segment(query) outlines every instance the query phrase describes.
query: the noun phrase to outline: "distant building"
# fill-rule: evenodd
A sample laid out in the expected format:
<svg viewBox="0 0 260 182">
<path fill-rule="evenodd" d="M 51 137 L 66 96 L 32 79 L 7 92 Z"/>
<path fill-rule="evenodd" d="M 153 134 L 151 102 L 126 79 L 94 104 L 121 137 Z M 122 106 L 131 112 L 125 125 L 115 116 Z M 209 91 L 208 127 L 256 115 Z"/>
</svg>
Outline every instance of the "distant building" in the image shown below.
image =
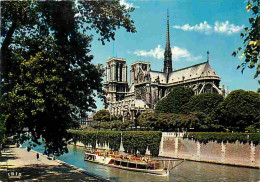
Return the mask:
<svg viewBox="0 0 260 182">
<path fill-rule="evenodd" d="M 93 115 L 88 115 L 88 122 L 90 122 L 94 120 L 93 117 Z"/>
<path fill-rule="evenodd" d="M 106 80 L 105 84 L 106 88 L 106 100 L 108 105 L 107 108 L 111 115 L 120 115 L 127 119 L 133 119 L 139 115 L 141 111 L 152 109 L 154 109 L 157 102 L 167 94 L 173 87 L 180 86 L 186 86 L 192 88 L 196 94 L 207 93 L 217 93 L 222 94 L 222 91 L 219 86 L 220 78 L 212 68 L 209 63 L 209 55 L 207 61 L 177 70 L 173 70 L 172 65 L 172 55 L 170 43 L 169 21 L 169 17 L 167 14 L 167 24 L 166 43 L 164 55 L 164 68 L 162 72 L 151 70 L 151 66 L 149 62 L 136 62 L 131 65 L 130 72 L 130 84 L 128 84 L 127 77 L 127 69 L 126 60 L 119 58 L 109 58 L 106 64 Z"/>
<path fill-rule="evenodd" d="M 93 123 L 93 115 L 90 114 L 90 115 L 87 113 L 84 114 L 83 113 L 79 119 L 79 123 L 81 128 L 84 128 L 90 125 L 91 123 L 92 121 Z"/>
<path fill-rule="evenodd" d="M 82 114 L 78 117 L 79 123 L 81 126 L 86 126 L 87 124 L 88 115 L 89 114 L 85 113 L 83 114 Z"/>
</svg>

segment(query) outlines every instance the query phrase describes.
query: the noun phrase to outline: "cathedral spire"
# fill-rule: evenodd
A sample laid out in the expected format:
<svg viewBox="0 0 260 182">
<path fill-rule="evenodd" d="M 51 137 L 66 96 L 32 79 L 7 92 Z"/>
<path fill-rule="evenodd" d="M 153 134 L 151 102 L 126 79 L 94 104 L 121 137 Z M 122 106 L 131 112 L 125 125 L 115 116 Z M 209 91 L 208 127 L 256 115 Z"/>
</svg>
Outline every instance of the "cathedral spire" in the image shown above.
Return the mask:
<svg viewBox="0 0 260 182">
<path fill-rule="evenodd" d="M 167 26 L 166 39 L 166 48 L 169 49 L 170 49 L 170 38 L 169 25 L 169 12 L 167 8 Z"/>
<path fill-rule="evenodd" d="M 166 38 L 166 43 L 164 55 L 164 72 L 168 74 L 168 73 L 172 72 L 172 55 L 170 43 L 170 38 L 169 23 L 169 12 L 167 8 L 167 23 Z"/>
</svg>

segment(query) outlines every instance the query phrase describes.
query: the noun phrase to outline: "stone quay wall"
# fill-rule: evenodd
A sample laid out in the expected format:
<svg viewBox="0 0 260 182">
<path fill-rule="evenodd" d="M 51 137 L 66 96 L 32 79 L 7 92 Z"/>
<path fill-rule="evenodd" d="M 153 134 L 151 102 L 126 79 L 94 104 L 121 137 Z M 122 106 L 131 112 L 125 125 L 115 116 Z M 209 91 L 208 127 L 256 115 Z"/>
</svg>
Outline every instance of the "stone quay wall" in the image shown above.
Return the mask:
<svg viewBox="0 0 260 182">
<path fill-rule="evenodd" d="M 216 163 L 232 165 L 241 166 L 260 168 L 260 145 L 256 145 L 256 147 L 253 143 L 249 143 L 243 144 L 238 141 L 234 143 L 225 143 L 209 142 L 206 144 L 183 138 L 183 133 L 167 132 L 163 132 L 161 142 L 159 156 L 163 157 L 178 158 L 186 159 L 196 161 Z"/>
</svg>

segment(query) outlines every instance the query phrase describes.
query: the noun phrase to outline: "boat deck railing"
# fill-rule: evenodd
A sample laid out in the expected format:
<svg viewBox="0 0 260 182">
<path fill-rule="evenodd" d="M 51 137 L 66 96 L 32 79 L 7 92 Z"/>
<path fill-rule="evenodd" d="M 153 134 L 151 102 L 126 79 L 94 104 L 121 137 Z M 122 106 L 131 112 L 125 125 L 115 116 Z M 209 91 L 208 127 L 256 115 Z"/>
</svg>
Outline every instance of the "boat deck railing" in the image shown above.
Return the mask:
<svg viewBox="0 0 260 182">
<path fill-rule="evenodd" d="M 112 158 L 113 161 L 120 164 L 121 166 L 121 163 L 127 163 L 135 165 L 140 165 L 149 167 L 155 169 L 160 169 L 158 168 L 166 169 L 169 171 L 181 164 L 181 163 L 185 161 L 182 159 L 157 159 L 155 158 L 138 156 L 138 157 L 131 155 L 119 155 L 119 153 L 115 151 L 100 150 L 96 150 L 92 149 L 93 150 L 87 150 L 88 154 L 89 153 L 95 154 L 99 156 L 104 156 Z"/>
</svg>

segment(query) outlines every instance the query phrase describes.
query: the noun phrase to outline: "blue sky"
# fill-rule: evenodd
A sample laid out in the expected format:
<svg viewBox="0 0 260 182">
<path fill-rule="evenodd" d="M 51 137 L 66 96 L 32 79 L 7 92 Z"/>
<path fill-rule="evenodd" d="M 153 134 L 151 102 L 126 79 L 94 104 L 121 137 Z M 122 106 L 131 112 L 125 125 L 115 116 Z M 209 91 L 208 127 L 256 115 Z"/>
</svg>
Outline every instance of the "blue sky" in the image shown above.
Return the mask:
<svg viewBox="0 0 260 182">
<path fill-rule="evenodd" d="M 97 41 L 97 36 L 94 35 L 94 39 L 92 45 L 92 53 L 94 56 L 93 64 L 101 63 L 105 65 L 108 58 L 114 56 L 126 59 L 129 73 L 130 64 L 136 61 L 150 61 L 153 70 L 161 70 L 163 67 L 163 51 L 165 46 L 166 30 L 166 19 L 167 7 L 169 10 L 170 22 L 171 44 L 173 55 L 173 69 L 178 69 L 205 61 L 207 56 L 206 52 L 210 51 L 210 64 L 216 72 L 221 78 L 221 85 L 225 85 L 230 90 L 241 89 L 257 91 L 258 85 L 257 79 L 253 78 L 254 74 L 254 70 L 246 69 L 243 74 L 235 68 L 241 62 L 238 57 L 234 58 L 231 54 L 237 47 L 242 46 L 243 41 L 240 37 L 240 33 L 244 27 L 249 25 L 248 18 L 251 15 L 245 10 L 246 2 L 243 0 L 188 0 L 136 1 L 124 0 L 120 2 L 128 6 L 136 6 L 135 10 L 131 15 L 135 22 L 137 33 L 128 33 L 122 28 L 116 32 L 116 40 L 114 43 L 114 55 L 113 52 L 113 43 L 107 42 L 105 46 Z M 98 101 L 98 109 L 103 109 L 102 103 Z"/>
</svg>

